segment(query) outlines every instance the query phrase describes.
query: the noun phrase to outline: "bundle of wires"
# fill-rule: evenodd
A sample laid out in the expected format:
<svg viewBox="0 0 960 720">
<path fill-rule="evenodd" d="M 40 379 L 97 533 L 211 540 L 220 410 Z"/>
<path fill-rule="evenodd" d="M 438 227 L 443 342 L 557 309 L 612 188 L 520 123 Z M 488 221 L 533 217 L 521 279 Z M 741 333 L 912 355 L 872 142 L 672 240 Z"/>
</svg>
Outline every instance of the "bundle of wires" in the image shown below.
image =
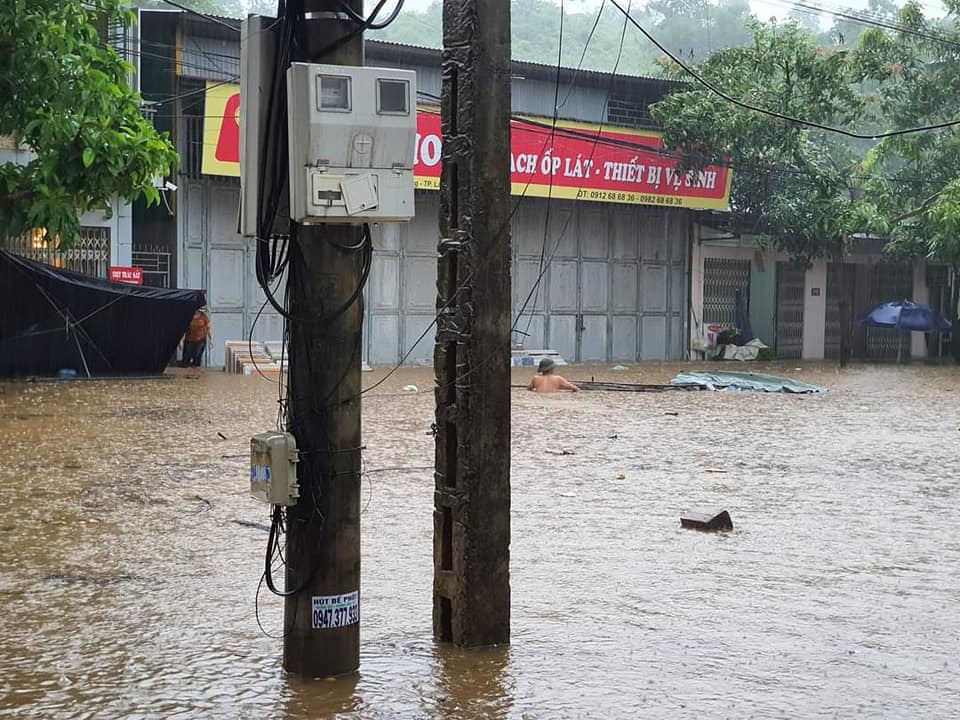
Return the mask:
<svg viewBox="0 0 960 720">
<path fill-rule="evenodd" d="M 292 332 L 299 348 L 311 348 L 306 354 L 306 387 L 297 387 L 287 375 L 287 388 L 280 383 L 278 425 L 295 434 L 300 444 L 301 478 L 312 480 L 303 483 L 301 502 L 294 513 L 274 506 L 264 561 L 263 579 L 270 592 L 282 597 L 294 596 L 308 586 L 317 568 L 288 568 L 284 555 L 282 539 L 290 522 L 322 524 L 326 514 L 316 477 L 330 482 L 335 472 L 334 455 L 351 450 L 333 450 L 327 432 L 329 401 L 354 366 L 361 347 L 361 336 L 343 338 L 339 319 L 358 303 L 362 314 L 363 292 L 372 268 L 373 246 L 370 226 L 364 223 L 358 242 L 349 245 L 334 241 L 320 228 L 320 241 L 329 243 L 338 252 L 359 258 L 359 283 L 344 301 L 320 313 L 304 311 L 302 304 L 318 268 L 308 268 L 298 224 L 289 221 L 287 232 L 277 232 L 284 220 L 280 207 L 289 193 L 286 72 L 294 58 L 317 61 L 366 30 L 384 28 L 397 18 L 405 0 L 399 0 L 390 15 L 382 23 L 375 20 L 387 1 L 381 0 L 367 19 L 362 17 L 344 2 L 340 3 L 352 25 L 340 38 L 310 56 L 306 51 L 303 0 L 281 0 L 278 8 L 277 53 L 262 146 L 257 221 L 256 278 L 269 303 L 284 318 L 283 343 L 289 347 Z M 315 366 L 312 349 L 350 342 L 354 347 L 339 380 L 325 398 L 314 390 L 329 368 Z M 273 579 L 275 560 L 292 571 L 286 577 L 292 584 L 282 590 Z M 285 272 L 287 281 L 282 298 L 278 298 L 273 288 Z M 299 416 L 289 414 L 290 399 L 295 393 Z M 320 443 L 308 444 L 307 438 L 322 438 Z"/>
</svg>

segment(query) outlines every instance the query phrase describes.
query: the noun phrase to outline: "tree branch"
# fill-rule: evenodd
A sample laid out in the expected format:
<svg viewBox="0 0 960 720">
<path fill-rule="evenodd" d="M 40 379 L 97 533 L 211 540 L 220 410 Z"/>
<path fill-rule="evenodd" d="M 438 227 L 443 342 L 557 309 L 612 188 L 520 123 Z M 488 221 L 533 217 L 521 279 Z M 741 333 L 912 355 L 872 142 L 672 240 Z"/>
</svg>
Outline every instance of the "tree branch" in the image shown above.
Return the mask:
<svg viewBox="0 0 960 720">
<path fill-rule="evenodd" d="M 921 214 L 927 211 L 936 199 L 942 194 L 942 190 L 935 193 L 924 200 L 919 207 L 892 218 L 891 223 L 893 224 L 898 223 L 904 220 Z"/>
</svg>

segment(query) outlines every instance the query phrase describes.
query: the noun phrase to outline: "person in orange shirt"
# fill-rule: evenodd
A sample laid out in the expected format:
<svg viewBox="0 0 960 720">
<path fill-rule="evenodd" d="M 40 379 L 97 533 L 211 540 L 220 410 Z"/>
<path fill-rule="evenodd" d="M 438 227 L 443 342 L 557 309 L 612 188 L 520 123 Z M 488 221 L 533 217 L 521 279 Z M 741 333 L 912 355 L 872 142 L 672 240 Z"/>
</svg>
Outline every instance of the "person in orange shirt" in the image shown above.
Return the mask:
<svg viewBox="0 0 960 720">
<path fill-rule="evenodd" d="M 549 358 L 542 358 L 539 364 L 538 371 L 540 374 L 532 378 L 528 386 L 528 390 L 543 393 L 554 393 L 563 390 L 573 392 L 577 392 L 578 388 L 560 375 L 555 373 L 555 364 L 553 360 Z"/>
<path fill-rule="evenodd" d="M 212 339 L 211 323 L 205 308 L 200 308 L 195 313 L 184 337 L 181 367 L 195 366 L 200 367 L 207 341 Z"/>
</svg>

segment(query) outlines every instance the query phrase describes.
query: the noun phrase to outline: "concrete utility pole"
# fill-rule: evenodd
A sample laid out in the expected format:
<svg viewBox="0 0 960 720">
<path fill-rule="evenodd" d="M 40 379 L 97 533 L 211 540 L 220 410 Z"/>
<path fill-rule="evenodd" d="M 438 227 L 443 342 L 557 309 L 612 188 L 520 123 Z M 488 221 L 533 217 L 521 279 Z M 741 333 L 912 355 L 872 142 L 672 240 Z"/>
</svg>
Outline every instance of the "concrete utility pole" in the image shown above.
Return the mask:
<svg viewBox="0 0 960 720">
<path fill-rule="evenodd" d="M 304 677 L 326 677 L 353 672 L 359 667 L 359 616 L 340 627 L 325 628 L 324 608 L 343 604 L 343 596 L 359 593 L 360 575 L 361 408 L 360 403 L 362 302 L 355 302 L 343 313 L 330 319 L 351 298 L 360 283 L 363 252 L 344 250 L 361 242 L 361 229 L 355 225 L 300 226 L 292 246 L 288 279 L 291 293 L 289 413 L 290 429 L 297 440 L 301 460 L 298 465 L 301 501 L 287 513 L 286 589 L 303 588 L 285 599 L 284 669 Z M 363 66 L 364 57 L 362 33 L 323 55 L 319 54 L 358 27 L 334 0 L 305 0 L 301 50 L 293 55 L 293 61 Z M 354 11 L 363 15 L 363 0 L 346 0 Z"/>
<path fill-rule="evenodd" d="M 510 631 L 509 545 L 510 541 L 510 369 L 511 344 L 510 147 L 510 0 L 444 0 L 442 115 L 443 143 L 438 274 L 438 324 L 434 359 L 436 379 L 436 454 L 434 530 L 434 635 L 439 639 L 467 647 L 509 642 Z"/>
</svg>

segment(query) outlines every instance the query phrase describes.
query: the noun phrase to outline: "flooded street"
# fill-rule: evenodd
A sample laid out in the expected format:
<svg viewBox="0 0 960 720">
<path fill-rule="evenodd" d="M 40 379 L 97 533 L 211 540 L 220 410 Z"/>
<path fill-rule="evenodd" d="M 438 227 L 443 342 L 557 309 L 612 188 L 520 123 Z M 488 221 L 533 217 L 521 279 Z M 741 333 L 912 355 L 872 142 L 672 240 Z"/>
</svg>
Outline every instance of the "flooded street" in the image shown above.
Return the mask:
<svg viewBox="0 0 960 720">
<path fill-rule="evenodd" d="M 404 384 L 431 388 L 431 370 L 404 369 L 364 399 L 364 483 L 361 671 L 354 678 L 306 683 L 286 676 L 280 665 L 281 642 L 260 630 L 255 609 L 269 511 L 248 496 L 248 438 L 275 426 L 278 386 L 263 379 L 212 372 L 127 382 L 0 383 L 0 715 L 19 717 L 417 718 L 862 717 L 933 718 L 955 716 L 960 687 L 960 367 L 854 367 L 841 374 L 831 365 L 800 364 L 764 368 L 828 387 L 820 397 L 698 392 L 647 394 L 592 392 L 549 397 L 513 390 L 512 646 L 468 654 L 433 642 L 431 625 L 433 478 L 433 393 L 402 394 Z M 728 508 L 736 530 L 723 536 L 680 530 L 680 511 L 702 505 Z M 579 367 L 562 369 L 569 379 L 666 382 L 679 366 L 650 365 L 624 372 Z M 270 635 L 281 633 L 282 601 L 261 590 L 259 620 Z M 515 371 L 514 383 L 525 382 L 530 373 Z"/>
</svg>

